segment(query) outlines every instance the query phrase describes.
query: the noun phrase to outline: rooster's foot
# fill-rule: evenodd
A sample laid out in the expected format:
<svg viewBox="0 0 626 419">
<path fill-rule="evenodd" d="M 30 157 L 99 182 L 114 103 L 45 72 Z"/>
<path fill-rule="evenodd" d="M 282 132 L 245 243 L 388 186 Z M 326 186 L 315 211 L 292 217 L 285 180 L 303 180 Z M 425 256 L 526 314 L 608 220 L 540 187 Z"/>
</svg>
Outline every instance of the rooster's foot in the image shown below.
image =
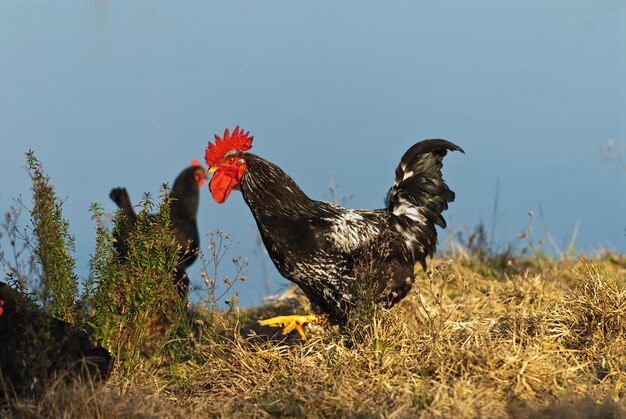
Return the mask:
<svg viewBox="0 0 626 419">
<path fill-rule="evenodd" d="M 323 321 L 322 317 L 315 315 L 289 315 L 285 316 L 279 316 L 264 320 L 257 321 L 260 326 L 283 327 L 283 334 L 286 335 L 295 330 L 297 331 L 302 339 L 307 340 L 302 327 L 307 324 L 319 324 Z"/>
</svg>

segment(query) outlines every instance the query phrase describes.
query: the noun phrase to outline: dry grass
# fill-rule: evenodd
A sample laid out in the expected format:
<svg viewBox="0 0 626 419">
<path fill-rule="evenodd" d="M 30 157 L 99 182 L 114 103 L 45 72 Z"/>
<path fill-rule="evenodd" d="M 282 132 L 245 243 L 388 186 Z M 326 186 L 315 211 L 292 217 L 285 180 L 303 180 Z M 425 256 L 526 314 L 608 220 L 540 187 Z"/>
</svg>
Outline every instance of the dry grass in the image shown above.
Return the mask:
<svg viewBox="0 0 626 419">
<path fill-rule="evenodd" d="M 132 380 L 115 377 L 106 385 L 52 385 L 40 400 L 13 400 L 15 416 L 90 417 L 266 417 L 270 416 L 341 417 L 626 417 L 626 274 L 624 258 L 600 259 L 538 264 L 512 264 L 497 275 L 483 276 L 461 260 L 433 260 L 431 276 L 422 274 L 413 293 L 390 311 L 378 311 L 372 320 L 351 330 L 317 326 L 308 331 L 309 340 L 301 341 L 292 336 L 263 336 L 258 333 L 275 331 L 251 327 L 258 318 L 308 309 L 305 300 L 299 295 L 264 307 L 221 315 L 219 333 L 202 321 L 203 312 L 196 311 L 196 335 L 174 343 L 183 349 L 142 362 Z"/>
</svg>

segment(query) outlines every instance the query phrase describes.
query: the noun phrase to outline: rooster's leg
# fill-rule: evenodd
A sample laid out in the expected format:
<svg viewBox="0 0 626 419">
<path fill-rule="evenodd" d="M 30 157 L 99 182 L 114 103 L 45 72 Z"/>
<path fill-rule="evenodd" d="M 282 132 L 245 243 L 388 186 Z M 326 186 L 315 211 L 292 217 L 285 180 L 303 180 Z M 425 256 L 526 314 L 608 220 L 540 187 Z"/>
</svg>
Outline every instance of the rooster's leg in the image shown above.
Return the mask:
<svg viewBox="0 0 626 419">
<path fill-rule="evenodd" d="M 283 327 L 283 334 L 285 335 L 294 330 L 297 331 L 302 339 L 307 340 L 302 327 L 307 324 L 320 324 L 322 321 L 322 317 L 315 315 L 290 315 L 286 316 L 279 316 L 264 320 L 257 321 L 260 326 Z"/>
</svg>

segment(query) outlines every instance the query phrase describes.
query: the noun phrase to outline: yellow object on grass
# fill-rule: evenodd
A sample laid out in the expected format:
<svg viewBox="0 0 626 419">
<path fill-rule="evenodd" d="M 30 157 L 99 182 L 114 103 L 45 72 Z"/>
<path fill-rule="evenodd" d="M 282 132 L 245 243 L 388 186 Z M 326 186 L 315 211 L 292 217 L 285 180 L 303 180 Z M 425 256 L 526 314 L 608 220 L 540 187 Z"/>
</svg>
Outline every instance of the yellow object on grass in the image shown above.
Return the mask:
<svg viewBox="0 0 626 419">
<path fill-rule="evenodd" d="M 283 334 L 286 335 L 295 329 L 299 334 L 303 340 L 307 340 L 302 327 L 307 324 L 319 324 L 323 322 L 324 318 L 317 315 L 289 315 L 285 316 L 279 316 L 264 320 L 257 321 L 260 326 L 283 327 Z"/>
</svg>

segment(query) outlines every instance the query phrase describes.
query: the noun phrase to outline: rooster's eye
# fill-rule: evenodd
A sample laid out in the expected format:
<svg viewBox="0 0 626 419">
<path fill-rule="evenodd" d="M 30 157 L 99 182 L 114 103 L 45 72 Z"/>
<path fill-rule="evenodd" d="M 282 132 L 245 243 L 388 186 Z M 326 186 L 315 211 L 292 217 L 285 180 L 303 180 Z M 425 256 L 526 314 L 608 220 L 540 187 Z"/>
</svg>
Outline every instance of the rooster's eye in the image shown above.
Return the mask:
<svg viewBox="0 0 626 419">
<path fill-rule="evenodd" d="M 228 161 L 228 163 L 232 164 L 234 162 L 234 158 L 232 157 L 230 157 Z"/>
<path fill-rule="evenodd" d="M 238 166 L 242 166 L 244 164 L 244 160 L 243 159 L 239 159 L 236 164 Z"/>
</svg>

